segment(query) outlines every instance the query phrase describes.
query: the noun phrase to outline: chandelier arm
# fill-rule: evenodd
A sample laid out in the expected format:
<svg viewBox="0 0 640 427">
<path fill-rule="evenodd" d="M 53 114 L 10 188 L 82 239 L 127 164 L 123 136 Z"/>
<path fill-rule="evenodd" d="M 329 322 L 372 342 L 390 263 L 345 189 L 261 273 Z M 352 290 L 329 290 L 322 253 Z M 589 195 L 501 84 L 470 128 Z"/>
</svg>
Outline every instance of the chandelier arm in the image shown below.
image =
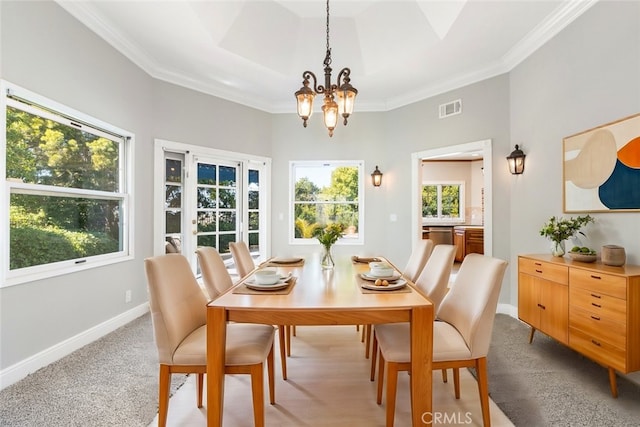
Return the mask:
<svg viewBox="0 0 640 427">
<path fill-rule="evenodd" d="M 339 73 L 337 79 L 337 87 L 341 86 L 342 82 L 347 83 L 351 82 L 350 81 L 350 75 L 351 71 L 348 67 L 344 67 Z"/>
<path fill-rule="evenodd" d="M 318 86 L 317 83 L 317 78 L 313 72 L 309 71 L 305 71 L 303 74 L 304 81 L 308 84 L 311 80 L 313 83 L 313 88 L 314 92 L 318 94 L 322 94 L 325 92 L 325 88 L 322 85 Z"/>
</svg>

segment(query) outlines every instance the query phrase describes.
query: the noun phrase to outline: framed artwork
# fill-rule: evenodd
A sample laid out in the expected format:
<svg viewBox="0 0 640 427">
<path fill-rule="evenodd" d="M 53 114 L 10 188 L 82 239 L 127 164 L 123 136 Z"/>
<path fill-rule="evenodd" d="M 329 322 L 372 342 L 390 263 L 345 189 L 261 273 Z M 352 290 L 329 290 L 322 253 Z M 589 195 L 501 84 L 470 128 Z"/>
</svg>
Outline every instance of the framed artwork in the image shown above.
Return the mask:
<svg viewBox="0 0 640 427">
<path fill-rule="evenodd" d="M 640 113 L 632 116 L 563 138 L 563 211 L 566 213 L 640 211 Z"/>
</svg>

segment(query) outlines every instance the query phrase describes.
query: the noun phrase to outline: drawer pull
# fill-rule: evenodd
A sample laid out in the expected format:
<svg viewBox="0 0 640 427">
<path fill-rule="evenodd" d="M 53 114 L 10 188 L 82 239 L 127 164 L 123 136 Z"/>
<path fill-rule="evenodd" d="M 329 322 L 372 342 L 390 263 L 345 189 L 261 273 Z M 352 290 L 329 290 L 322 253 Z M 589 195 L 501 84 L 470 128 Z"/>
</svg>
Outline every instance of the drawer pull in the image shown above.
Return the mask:
<svg viewBox="0 0 640 427">
<path fill-rule="evenodd" d="M 592 303 L 592 306 L 594 306 L 598 308 L 601 308 L 601 305 L 594 303 Z"/>
<path fill-rule="evenodd" d="M 592 297 L 600 299 L 602 297 L 599 295 L 591 293 L 591 295 Z"/>
<path fill-rule="evenodd" d="M 538 273 L 542 274 L 543 273 L 542 270 L 536 270 L 538 269 L 534 270 Z"/>
<path fill-rule="evenodd" d="M 600 280 L 601 278 L 600 276 L 592 275 L 591 274 L 591 278 L 592 278 Z"/>
<path fill-rule="evenodd" d="M 601 345 L 599 342 L 592 339 L 591 342 L 596 345 L 598 346 L 602 346 Z"/>
<path fill-rule="evenodd" d="M 541 266 L 542 264 L 538 262 L 533 263 L 538 266 Z"/>
<path fill-rule="evenodd" d="M 595 316 L 591 315 L 591 318 L 595 320 L 599 320 L 598 321 L 600 320 L 600 317 Z"/>
<path fill-rule="evenodd" d="M 543 305 L 539 303 L 537 304 L 539 308 L 545 309 L 547 308 Z"/>
</svg>

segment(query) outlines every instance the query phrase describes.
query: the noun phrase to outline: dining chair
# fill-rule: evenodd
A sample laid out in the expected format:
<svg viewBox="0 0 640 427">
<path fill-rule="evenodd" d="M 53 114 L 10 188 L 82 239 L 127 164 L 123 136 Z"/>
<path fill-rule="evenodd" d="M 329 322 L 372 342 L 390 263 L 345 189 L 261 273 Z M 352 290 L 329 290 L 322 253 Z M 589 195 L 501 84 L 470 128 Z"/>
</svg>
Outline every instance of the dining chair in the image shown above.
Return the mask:
<svg viewBox="0 0 640 427">
<path fill-rule="evenodd" d="M 490 427 L 490 421 L 487 370 L 487 356 L 490 344 L 498 298 L 507 263 L 502 259 L 471 253 L 464 258 L 454 284 L 444 298 L 437 312 L 438 321 L 434 321 L 432 370 L 453 368 L 455 398 L 460 399 L 459 368 L 472 367 L 476 370 L 483 423 L 484 427 Z M 382 389 L 385 362 L 387 367 L 387 390 L 386 427 L 393 427 L 398 371 L 410 371 L 410 331 L 408 325 L 399 323 L 376 326 L 375 333 L 380 351 L 380 356 L 377 401 L 379 405 L 382 400 Z"/>
<path fill-rule="evenodd" d="M 456 251 L 456 246 L 452 245 L 441 244 L 435 246 L 430 256 L 415 283 L 417 289 L 432 302 L 435 314 L 447 291 Z M 378 345 L 377 338 L 378 330 L 393 326 L 389 324 L 381 324 L 374 327 L 372 350 L 370 378 L 372 382 L 375 378 L 376 359 L 378 354 Z"/>
<path fill-rule="evenodd" d="M 402 273 L 405 279 L 415 282 L 423 269 L 434 247 L 432 239 L 420 239 L 413 249 L 411 253 L 408 261 Z M 371 343 L 371 336 L 372 326 L 369 324 L 363 326 L 361 339 L 365 344 L 365 357 L 369 358 Z"/>
<path fill-rule="evenodd" d="M 207 361 L 206 354 L 207 343 L 206 306 L 208 302 L 197 281 L 186 258 L 179 254 L 168 254 L 145 259 L 145 269 L 148 285 L 151 315 L 159 363 L 159 393 L 158 426 L 165 427 L 169 403 L 169 392 L 171 375 L 175 373 L 196 373 L 197 395 L 197 407 L 202 408 L 203 377 L 206 372 Z M 231 323 L 227 325 L 227 331 L 225 353 L 225 374 L 250 374 L 253 400 L 254 422 L 257 427 L 264 427 L 264 361 L 267 360 L 267 366 L 270 403 L 275 404 L 275 391 L 273 365 L 274 361 L 273 347 L 274 337 L 274 327 L 267 325 Z"/>
<path fill-rule="evenodd" d="M 233 282 L 221 256 L 215 248 L 203 246 L 198 248 L 196 251 L 204 284 L 210 299 L 214 299 L 231 288 L 233 286 Z M 279 342 L 282 372 L 283 379 L 287 380 L 287 370 L 285 348 L 285 332 L 282 328 L 278 328 L 279 332 Z"/>
<path fill-rule="evenodd" d="M 255 264 L 249 250 L 247 244 L 243 241 L 238 241 L 229 243 L 229 248 L 237 268 L 240 277 L 246 277 L 251 271 L 255 269 Z M 285 343 L 286 353 L 289 357 L 291 354 L 291 327 L 289 326 L 279 325 L 280 333 L 280 338 L 285 337 Z"/>
</svg>

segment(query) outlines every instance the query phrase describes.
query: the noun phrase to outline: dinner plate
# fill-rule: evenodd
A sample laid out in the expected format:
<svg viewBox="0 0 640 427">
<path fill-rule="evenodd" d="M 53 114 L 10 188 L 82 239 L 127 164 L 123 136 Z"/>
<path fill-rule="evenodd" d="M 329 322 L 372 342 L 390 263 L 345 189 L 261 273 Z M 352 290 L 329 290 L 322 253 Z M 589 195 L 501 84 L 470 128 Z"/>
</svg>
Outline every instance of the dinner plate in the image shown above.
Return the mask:
<svg viewBox="0 0 640 427">
<path fill-rule="evenodd" d="M 391 276 L 387 276 L 383 277 L 371 275 L 370 272 L 365 272 L 360 274 L 361 278 L 365 280 L 372 281 L 374 281 L 378 279 L 393 281 L 397 280 L 401 278 L 401 276 L 399 273 L 395 273 Z"/>
<path fill-rule="evenodd" d="M 244 283 L 246 287 L 254 290 L 267 291 L 273 291 L 282 289 L 286 288 L 289 284 L 289 282 L 285 280 L 281 280 L 277 283 L 272 285 L 264 285 L 258 284 L 249 280 Z"/>
<path fill-rule="evenodd" d="M 399 280 L 395 283 L 391 283 L 387 286 L 377 286 L 373 283 L 366 282 L 361 284 L 362 288 L 370 290 L 383 291 L 390 291 L 400 289 L 406 286 L 407 282 L 404 280 Z"/>
</svg>

